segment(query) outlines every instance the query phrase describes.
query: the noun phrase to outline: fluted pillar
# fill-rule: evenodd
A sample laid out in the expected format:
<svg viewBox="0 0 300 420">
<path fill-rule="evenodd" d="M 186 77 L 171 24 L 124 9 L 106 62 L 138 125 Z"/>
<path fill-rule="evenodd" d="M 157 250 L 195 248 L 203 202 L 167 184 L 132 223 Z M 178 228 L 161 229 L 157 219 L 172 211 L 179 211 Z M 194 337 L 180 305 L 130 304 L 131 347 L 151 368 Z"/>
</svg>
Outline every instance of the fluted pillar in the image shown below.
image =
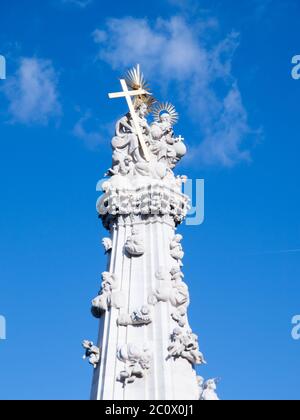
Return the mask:
<svg viewBox="0 0 300 420">
<path fill-rule="evenodd" d="M 194 363 L 205 363 L 198 348 L 197 337 L 191 333 L 187 317 L 187 310 L 189 303 L 189 294 L 181 271 L 183 252 L 180 242 L 182 238 L 176 234 L 176 226 L 184 219 L 188 206 L 188 199 L 179 190 L 173 191 L 161 184 L 156 183 L 133 191 L 118 190 L 104 184 L 104 194 L 98 202 L 98 210 L 106 227 L 110 233 L 111 244 L 108 251 L 109 261 L 106 279 L 113 275 L 113 287 L 102 286 L 99 297 L 94 302 L 94 315 L 99 310 L 100 321 L 99 334 L 100 361 L 95 370 L 92 391 L 92 400 L 199 400 L 199 388 L 194 367 Z M 130 197 L 130 202 L 126 201 L 126 208 L 121 209 L 124 195 Z M 166 199 L 166 206 L 161 199 L 157 200 L 157 194 Z M 177 341 L 173 331 L 182 336 Z M 104 288 L 108 289 L 107 295 L 103 292 Z"/>
</svg>

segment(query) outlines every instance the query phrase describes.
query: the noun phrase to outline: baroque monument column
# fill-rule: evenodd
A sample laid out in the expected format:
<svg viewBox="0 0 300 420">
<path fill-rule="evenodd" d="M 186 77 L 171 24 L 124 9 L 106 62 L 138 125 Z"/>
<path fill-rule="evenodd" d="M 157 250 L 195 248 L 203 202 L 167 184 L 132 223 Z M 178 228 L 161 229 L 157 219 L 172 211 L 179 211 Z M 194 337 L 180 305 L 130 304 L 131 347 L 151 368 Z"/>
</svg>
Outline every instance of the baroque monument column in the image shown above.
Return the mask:
<svg viewBox="0 0 300 420">
<path fill-rule="evenodd" d="M 96 204 L 99 216 L 108 232 L 103 244 L 108 260 L 107 268 L 103 271 L 99 294 L 92 300 L 92 315 L 100 321 L 98 343 L 84 341 L 85 355 L 93 366 L 94 372 L 91 399 L 96 400 L 184 400 L 217 399 L 215 380 L 205 381 L 196 375 L 195 366 L 207 363 L 199 348 L 198 337 L 192 332 L 188 319 L 188 309 L 190 302 L 189 290 L 183 274 L 184 251 L 181 243 L 183 238 L 176 230 L 188 214 L 189 198 L 182 193 L 182 184 L 187 177 L 175 176 L 173 169 L 187 152 L 182 136 L 175 136 L 174 128 L 179 116 L 171 103 L 158 103 L 148 91 L 148 86 L 138 66 L 127 73 L 126 78 L 121 80 L 122 92 L 108 95 L 113 99 L 125 97 L 130 111 L 116 123 L 115 135 L 112 140 L 112 165 L 98 187 L 104 192 Z M 147 122 L 151 113 L 152 123 Z"/>
</svg>

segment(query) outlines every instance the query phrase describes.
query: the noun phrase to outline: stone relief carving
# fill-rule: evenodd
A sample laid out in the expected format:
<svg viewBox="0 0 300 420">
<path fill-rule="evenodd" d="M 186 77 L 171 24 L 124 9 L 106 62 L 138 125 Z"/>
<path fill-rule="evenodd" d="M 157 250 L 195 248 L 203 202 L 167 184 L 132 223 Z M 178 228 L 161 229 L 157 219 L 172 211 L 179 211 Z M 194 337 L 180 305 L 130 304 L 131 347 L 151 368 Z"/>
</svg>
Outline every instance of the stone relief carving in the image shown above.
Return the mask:
<svg viewBox="0 0 300 420">
<path fill-rule="evenodd" d="M 171 304 L 177 309 L 171 314 L 172 318 L 178 323 L 180 327 L 184 327 L 187 322 L 187 311 L 190 304 L 190 298 L 188 286 L 183 282 L 184 275 L 181 270 L 177 267 L 173 267 L 171 271 L 172 280 L 172 290 L 170 298 Z"/>
<path fill-rule="evenodd" d="M 121 371 L 117 379 L 118 381 L 123 383 L 125 387 L 128 384 L 134 383 L 138 378 L 144 378 L 147 372 L 151 366 L 152 355 L 150 349 L 148 345 L 140 346 L 133 344 L 126 344 L 118 349 L 117 356 L 119 360 L 125 364 L 125 370 Z"/>
<path fill-rule="evenodd" d="M 170 246 L 170 250 L 172 258 L 173 258 L 178 262 L 180 267 L 184 266 L 183 265 L 182 261 L 184 257 L 184 254 L 181 242 L 183 240 L 183 236 L 179 234 L 178 234 L 174 236 L 174 237 L 171 241 Z"/>
<path fill-rule="evenodd" d="M 107 254 L 111 252 L 112 250 L 112 242 L 111 238 L 103 238 L 102 243 L 103 246 L 105 250 L 105 254 Z"/>
<path fill-rule="evenodd" d="M 120 306 L 114 302 L 113 295 L 113 291 L 118 287 L 118 281 L 116 277 L 113 273 L 105 272 L 102 275 L 102 279 L 101 290 L 96 298 L 92 302 L 92 310 L 91 308 L 92 313 L 96 318 L 100 318 L 112 305 Z"/>
<path fill-rule="evenodd" d="M 149 305 L 155 306 L 157 303 L 162 302 L 168 302 L 170 299 L 172 289 L 172 285 L 168 273 L 162 267 L 156 272 L 155 276 L 158 283 L 158 285 L 156 289 L 153 293 L 149 295 L 148 300 Z"/>
<path fill-rule="evenodd" d="M 187 322 L 187 311 L 190 303 L 190 299 L 188 287 L 183 281 L 184 275 L 179 267 L 173 267 L 170 272 L 171 276 L 170 280 L 170 275 L 165 273 L 162 267 L 156 274 L 156 278 L 158 282 L 158 286 L 156 290 L 150 295 L 148 299 L 148 303 L 153 306 L 160 302 L 170 302 L 175 309 L 171 315 L 173 320 L 177 322 L 180 327 L 184 327 Z"/>
<path fill-rule="evenodd" d="M 115 136 L 112 140 L 113 156 L 113 162 L 112 169 L 110 170 L 113 175 L 121 174 L 122 175 L 126 175 L 131 171 L 127 171 L 128 168 L 132 167 L 132 174 L 137 173 L 141 175 L 149 175 L 149 168 L 140 151 L 140 145 L 138 137 L 136 133 L 131 113 L 130 112 L 119 120 L 116 125 Z M 135 108 L 138 123 L 140 127 L 147 144 L 150 140 L 151 130 L 146 118 L 148 112 L 148 108 L 147 104 L 141 101 L 137 101 Z M 127 164 L 125 161 L 127 159 Z"/>
<path fill-rule="evenodd" d="M 137 185 L 129 183 L 123 184 L 117 180 L 112 179 L 111 182 L 105 182 L 102 186 L 104 193 L 99 199 L 97 203 L 97 211 L 105 223 L 106 218 L 121 215 L 169 215 L 173 218 L 176 225 L 182 223 L 185 218 L 190 207 L 190 202 L 189 198 L 181 193 L 176 181 L 176 185 L 172 185 L 168 186 L 164 184 L 153 183 L 150 185 Z M 176 246 L 178 249 L 178 242 Z"/>
<path fill-rule="evenodd" d="M 117 322 L 119 326 L 123 326 L 126 327 L 130 325 L 133 326 L 138 326 L 147 325 L 151 323 L 152 323 L 152 316 L 150 307 L 146 305 L 145 305 L 138 309 L 133 311 L 132 314 L 121 313 Z"/>
<path fill-rule="evenodd" d="M 186 147 L 181 136 L 176 137 L 174 133 L 174 126 L 178 120 L 178 114 L 174 106 L 168 103 L 157 105 L 154 110 L 154 114 L 155 120 L 151 127 L 152 140 L 151 143 L 151 150 L 159 162 L 164 162 L 168 167 L 173 169 L 176 165 L 186 153 L 187 151 Z"/>
<path fill-rule="evenodd" d="M 83 355 L 83 360 L 89 359 L 89 363 L 96 369 L 100 361 L 100 349 L 96 346 L 95 346 L 93 342 L 86 340 L 84 340 L 82 344 L 83 347 L 86 351 L 84 357 Z"/>
<path fill-rule="evenodd" d="M 144 242 L 142 237 L 137 230 L 133 229 L 132 234 L 132 236 L 128 238 L 125 244 L 125 250 L 128 255 L 132 257 L 139 257 L 143 255 L 144 255 L 145 251 Z"/>
<path fill-rule="evenodd" d="M 177 121 L 178 115 L 174 107 L 170 104 L 162 104 L 158 105 L 154 112 L 155 116 L 155 122 L 150 126 L 147 120 L 147 114 L 153 109 L 149 105 L 152 101 L 148 98 L 145 103 L 142 99 L 137 99 L 135 103 L 135 117 L 144 139 L 150 159 L 146 159 L 141 150 L 140 140 L 136 132 L 131 112 L 128 113 L 116 122 L 115 135 L 111 142 L 113 151 L 112 158 L 112 167 L 107 171 L 107 176 L 136 176 L 151 177 L 155 179 L 164 179 L 172 174 L 174 176 L 172 170 L 176 165 L 185 155 L 187 151 L 184 140 L 181 136 L 176 137 L 174 133 L 174 126 Z"/>
<path fill-rule="evenodd" d="M 186 178 L 175 177 L 173 170 L 177 163 L 183 158 L 187 151 L 183 137 L 175 135 L 174 127 L 178 120 L 178 113 L 171 103 L 162 103 L 153 108 L 155 101 L 151 94 L 147 91 L 147 84 L 140 70 L 137 68 L 130 71 L 126 80 L 122 80 L 122 86 L 131 88 L 131 105 L 127 114 L 117 121 L 114 136 L 111 143 L 113 151 L 112 156 L 112 166 L 105 175 L 109 178 L 102 185 L 104 196 L 98 200 L 97 207 L 100 216 L 103 220 L 106 228 L 108 223 L 108 216 L 134 214 L 144 215 L 161 214 L 170 215 L 174 220 L 176 225 L 183 222 L 189 208 L 189 202 L 188 197 L 182 194 L 182 184 Z M 150 124 L 146 117 L 153 112 L 154 121 Z M 110 94 L 110 98 L 118 98 L 121 94 Z M 138 92 L 134 96 L 134 90 Z"/>
<path fill-rule="evenodd" d="M 198 380 L 200 397 L 199 400 L 204 401 L 218 401 L 220 400 L 217 394 L 217 383 L 220 381 L 217 379 L 211 379 L 207 381 L 203 380 L 205 379 L 199 376 L 197 379 Z"/>
<path fill-rule="evenodd" d="M 169 357 L 177 358 L 181 357 L 186 359 L 194 365 L 206 364 L 203 354 L 200 352 L 199 348 L 198 339 L 197 335 L 193 334 L 191 330 L 185 332 L 179 328 L 175 328 L 171 336 L 171 340 L 169 348 L 168 346 Z"/>
</svg>

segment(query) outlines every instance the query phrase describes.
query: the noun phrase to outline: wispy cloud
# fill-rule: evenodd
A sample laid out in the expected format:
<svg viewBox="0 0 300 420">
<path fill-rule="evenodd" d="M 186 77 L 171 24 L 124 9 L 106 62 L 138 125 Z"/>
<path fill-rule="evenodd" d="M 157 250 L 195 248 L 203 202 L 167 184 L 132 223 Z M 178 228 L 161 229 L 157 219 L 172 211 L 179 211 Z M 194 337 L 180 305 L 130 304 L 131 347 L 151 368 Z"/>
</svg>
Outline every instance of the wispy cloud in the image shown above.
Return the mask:
<svg viewBox="0 0 300 420">
<path fill-rule="evenodd" d="M 271 253 L 276 254 L 287 254 L 300 253 L 300 249 L 287 249 L 289 250 L 284 250 L 274 251 Z"/>
<path fill-rule="evenodd" d="M 248 137 L 252 132 L 237 81 L 233 75 L 232 68 L 232 61 L 239 42 L 239 35 L 233 32 L 223 39 L 219 39 L 216 30 L 218 23 L 215 19 L 209 18 L 193 23 L 182 17 L 175 16 L 167 20 L 159 19 L 153 22 L 146 19 L 138 19 L 131 17 L 108 20 L 105 28 L 98 29 L 94 33 L 94 40 L 99 46 L 98 59 L 110 64 L 112 68 L 121 71 L 130 66 L 141 63 L 145 71 L 150 78 L 155 78 L 161 87 L 161 92 L 166 93 L 168 87 L 184 105 L 195 126 L 195 143 L 202 145 L 193 148 L 193 157 L 204 164 L 216 164 L 230 167 L 241 161 L 250 160 L 250 152 L 244 144 Z"/>
<path fill-rule="evenodd" d="M 103 128 L 99 123 L 97 129 L 93 129 L 89 127 L 89 124 L 92 120 L 94 124 L 95 122 L 91 114 L 88 110 L 77 122 L 74 127 L 73 132 L 74 136 L 78 138 L 84 142 L 89 149 L 94 149 L 98 146 L 103 143 L 103 138 L 102 134 Z"/>
<path fill-rule="evenodd" d="M 274 0 L 252 0 L 254 5 L 255 17 L 259 20 L 263 18 L 272 4 L 273 4 Z"/>
<path fill-rule="evenodd" d="M 26 124 L 47 124 L 51 118 L 61 116 L 61 106 L 59 102 L 58 87 L 57 89 L 58 79 L 51 61 L 34 58 L 22 58 L 19 67 L 14 77 L 8 79 L 3 90 L 9 102 L 9 113 L 11 117 L 11 121 Z"/>
<path fill-rule="evenodd" d="M 90 5 L 93 1 L 94 0 L 61 0 L 62 4 L 67 4 L 76 6 L 80 8 L 85 8 Z"/>
<path fill-rule="evenodd" d="M 283 250 L 274 250 L 262 252 L 260 252 L 248 254 L 246 255 L 255 256 L 259 256 L 284 255 L 295 254 L 300 253 L 300 249 L 287 249 Z"/>
</svg>

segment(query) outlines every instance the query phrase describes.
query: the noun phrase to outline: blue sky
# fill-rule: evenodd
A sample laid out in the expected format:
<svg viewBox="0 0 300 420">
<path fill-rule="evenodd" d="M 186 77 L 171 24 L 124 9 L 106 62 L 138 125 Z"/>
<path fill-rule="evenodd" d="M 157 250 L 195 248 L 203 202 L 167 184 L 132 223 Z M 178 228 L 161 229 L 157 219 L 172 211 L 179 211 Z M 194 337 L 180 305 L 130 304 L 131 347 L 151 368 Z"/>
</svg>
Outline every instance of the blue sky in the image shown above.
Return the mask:
<svg viewBox="0 0 300 420">
<path fill-rule="evenodd" d="M 210 364 L 199 372 L 206 377 L 222 377 L 219 391 L 221 399 L 300 399 L 300 343 L 291 339 L 291 318 L 300 313 L 299 254 L 300 245 L 299 152 L 299 114 L 300 82 L 291 78 L 291 57 L 300 53 L 299 30 L 300 5 L 298 0 L 237 0 L 209 1 L 152 0 L 151 7 L 142 2 L 130 1 L 120 3 L 77 0 L 12 0 L 0 4 L 0 52 L 7 60 L 7 80 L 0 82 L 0 177 L 1 181 L 0 256 L 0 314 L 7 318 L 7 341 L 0 341 L 0 399 L 88 399 L 92 372 L 82 360 L 81 339 L 96 339 L 97 324 L 89 312 L 90 300 L 98 289 L 105 261 L 100 243 L 104 232 L 95 214 L 96 184 L 110 164 L 110 139 L 115 119 L 127 110 L 124 102 L 107 100 L 107 92 L 119 88 L 117 79 L 130 66 L 140 61 L 158 99 L 173 101 L 181 115 L 177 130 L 185 137 L 191 154 L 177 170 L 193 178 L 204 178 L 206 183 L 206 222 L 200 227 L 183 226 L 185 256 L 185 275 L 191 289 L 190 317 L 193 328 L 199 335 L 201 348 Z"/>
</svg>

